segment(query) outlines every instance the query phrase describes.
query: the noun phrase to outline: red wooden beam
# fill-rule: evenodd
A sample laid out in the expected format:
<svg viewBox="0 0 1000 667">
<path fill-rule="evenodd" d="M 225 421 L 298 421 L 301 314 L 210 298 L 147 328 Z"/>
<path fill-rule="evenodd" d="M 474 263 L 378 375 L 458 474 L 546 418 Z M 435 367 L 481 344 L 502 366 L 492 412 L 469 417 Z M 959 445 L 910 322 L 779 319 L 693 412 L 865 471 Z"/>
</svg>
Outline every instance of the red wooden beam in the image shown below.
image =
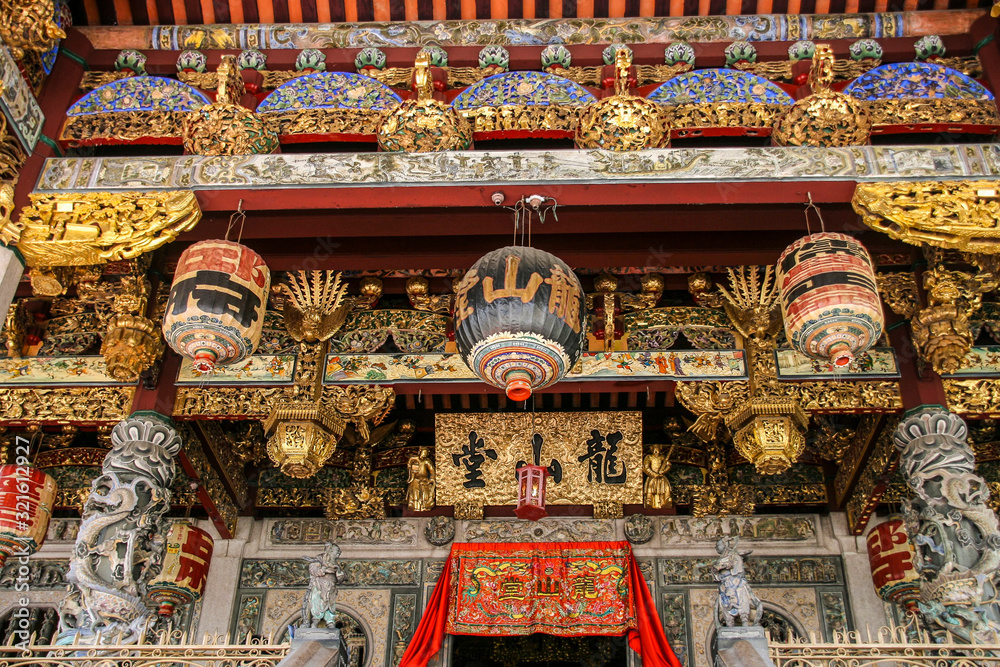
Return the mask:
<svg viewBox="0 0 1000 667">
<path fill-rule="evenodd" d="M 552 184 L 472 185 L 374 186 L 288 189 L 238 189 L 198 190 L 197 195 L 203 211 L 234 211 L 243 200 L 244 210 L 277 210 L 285 212 L 292 207 L 299 210 L 427 208 L 438 210 L 454 207 L 495 207 L 491 199 L 493 192 L 502 191 L 509 203 L 534 193 L 556 198 L 561 206 L 646 206 L 650 205 L 671 206 L 698 204 L 803 204 L 810 193 L 816 203 L 850 203 L 855 187 L 855 181 L 764 181 L 752 182 L 714 182 L 630 183 Z"/>
</svg>

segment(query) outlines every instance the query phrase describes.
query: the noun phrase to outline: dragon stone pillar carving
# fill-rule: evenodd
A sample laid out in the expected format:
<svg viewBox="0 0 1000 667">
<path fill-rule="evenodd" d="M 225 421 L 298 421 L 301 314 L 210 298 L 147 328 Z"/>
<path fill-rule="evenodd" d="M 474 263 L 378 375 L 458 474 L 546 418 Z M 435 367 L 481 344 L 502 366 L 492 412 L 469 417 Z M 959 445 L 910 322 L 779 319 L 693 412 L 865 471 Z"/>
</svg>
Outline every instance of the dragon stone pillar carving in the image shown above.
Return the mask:
<svg viewBox="0 0 1000 667">
<path fill-rule="evenodd" d="M 181 448 L 181 439 L 168 419 L 156 413 L 146 412 L 134 414 L 116 425 L 111 434 L 112 448 L 104 460 L 101 475 L 94 480 L 84 511 L 69 570 L 70 592 L 61 605 L 60 643 L 71 643 L 76 636 L 79 643 L 96 643 L 98 632 L 105 642 L 114 639 L 118 643 L 135 643 L 156 614 L 143 602 L 146 584 L 160 571 L 164 553 L 165 528 L 163 516 L 169 508 L 170 488 L 176 470 L 173 458 Z"/>
<path fill-rule="evenodd" d="M 960 640 L 981 642 L 1000 629 L 997 572 L 1000 561 L 1000 528 L 996 515 L 988 506 L 989 493 L 986 482 L 975 473 L 975 456 L 967 441 L 967 427 L 961 418 L 939 407 L 925 407 L 903 419 L 894 435 L 895 446 L 901 451 L 901 468 L 908 487 L 915 496 L 903 503 L 903 514 L 916 555 L 914 562 L 920 577 L 921 601 L 917 604 L 932 632 L 943 634 L 947 631 Z"/>
</svg>

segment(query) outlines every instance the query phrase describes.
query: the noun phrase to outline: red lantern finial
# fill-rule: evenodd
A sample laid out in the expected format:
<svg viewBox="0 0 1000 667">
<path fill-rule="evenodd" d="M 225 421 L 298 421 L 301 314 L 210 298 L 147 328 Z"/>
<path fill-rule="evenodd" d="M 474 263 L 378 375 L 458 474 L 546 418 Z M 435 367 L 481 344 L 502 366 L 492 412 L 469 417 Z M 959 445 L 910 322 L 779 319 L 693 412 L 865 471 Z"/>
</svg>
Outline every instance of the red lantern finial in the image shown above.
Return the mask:
<svg viewBox="0 0 1000 667">
<path fill-rule="evenodd" d="M 516 401 L 522 401 L 528 399 L 532 393 L 530 374 L 524 371 L 515 371 L 510 372 L 505 376 L 506 386 L 506 394 L 509 399 Z"/>
</svg>

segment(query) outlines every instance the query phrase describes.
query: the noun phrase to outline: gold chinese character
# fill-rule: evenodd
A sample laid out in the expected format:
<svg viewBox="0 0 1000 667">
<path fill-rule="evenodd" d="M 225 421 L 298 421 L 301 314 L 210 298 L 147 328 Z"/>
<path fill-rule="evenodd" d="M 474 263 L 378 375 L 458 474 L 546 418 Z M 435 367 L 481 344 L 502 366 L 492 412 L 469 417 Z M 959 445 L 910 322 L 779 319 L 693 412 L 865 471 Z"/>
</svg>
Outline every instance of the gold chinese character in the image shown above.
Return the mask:
<svg viewBox="0 0 1000 667">
<path fill-rule="evenodd" d="M 549 312 L 554 314 L 561 319 L 576 332 L 580 333 L 580 295 L 574 283 L 561 267 L 553 266 L 551 270 L 551 276 L 543 281 L 551 286 L 550 296 L 548 306 Z"/>
<path fill-rule="evenodd" d="M 538 596 L 558 596 L 560 592 L 560 582 L 557 580 L 550 577 L 546 577 L 543 579 L 539 579 L 536 588 L 536 592 Z"/>
<path fill-rule="evenodd" d="M 477 284 L 479 279 L 476 272 L 472 270 L 465 275 L 459 284 L 455 287 L 456 295 L 455 313 L 456 319 L 456 324 L 460 323 L 474 312 L 474 308 L 468 305 L 468 292 Z"/>
<path fill-rule="evenodd" d="M 525 303 L 531 301 L 544 280 L 536 273 L 532 273 L 527 285 L 522 288 L 517 288 L 517 276 L 519 264 L 521 258 L 515 255 L 511 255 L 506 258 L 506 265 L 503 288 L 494 290 L 492 277 L 483 278 L 483 290 L 485 300 L 490 303 L 499 298 L 518 297 Z"/>
<path fill-rule="evenodd" d="M 501 601 L 514 599 L 519 600 L 524 600 L 525 596 L 521 582 L 517 581 L 505 581 L 501 583 L 500 590 L 500 594 L 497 599 Z"/>
<path fill-rule="evenodd" d="M 573 581 L 573 597 L 574 599 L 582 595 L 589 599 L 596 599 L 597 595 L 594 577 L 590 576 L 581 576 Z"/>
</svg>

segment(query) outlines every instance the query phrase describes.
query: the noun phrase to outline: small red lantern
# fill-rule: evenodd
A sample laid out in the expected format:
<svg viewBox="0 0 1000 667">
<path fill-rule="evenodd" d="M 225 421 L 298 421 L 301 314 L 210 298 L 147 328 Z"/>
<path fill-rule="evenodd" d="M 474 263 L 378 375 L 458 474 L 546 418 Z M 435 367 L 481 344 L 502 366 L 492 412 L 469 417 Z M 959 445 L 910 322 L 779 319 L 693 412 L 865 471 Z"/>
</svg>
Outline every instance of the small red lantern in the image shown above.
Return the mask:
<svg viewBox="0 0 1000 667">
<path fill-rule="evenodd" d="M 549 471 L 543 466 L 526 464 L 516 470 L 518 485 L 518 498 L 515 513 L 519 518 L 536 521 L 547 516 L 545 504 L 546 479 Z"/>
<path fill-rule="evenodd" d="M 57 489 L 57 483 L 53 478 L 40 470 L 26 465 L 2 465 L 0 469 L 0 569 L 11 554 L 28 555 L 35 552 L 43 543 L 46 534 Z"/>
<path fill-rule="evenodd" d="M 909 610 L 916 608 L 916 601 L 920 598 L 919 577 L 913 564 L 913 552 L 903 521 L 898 519 L 893 519 L 873 527 L 867 538 L 867 546 L 874 587 L 879 596 L 885 601 L 901 603 Z"/>
<path fill-rule="evenodd" d="M 159 606 L 158 615 L 166 617 L 173 615 L 176 606 L 180 606 L 194 602 L 202 597 L 214 547 L 214 542 L 211 536 L 203 530 L 181 521 L 172 525 L 167 541 L 165 556 L 160 574 L 148 586 L 148 599 Z"/>
</svg>

